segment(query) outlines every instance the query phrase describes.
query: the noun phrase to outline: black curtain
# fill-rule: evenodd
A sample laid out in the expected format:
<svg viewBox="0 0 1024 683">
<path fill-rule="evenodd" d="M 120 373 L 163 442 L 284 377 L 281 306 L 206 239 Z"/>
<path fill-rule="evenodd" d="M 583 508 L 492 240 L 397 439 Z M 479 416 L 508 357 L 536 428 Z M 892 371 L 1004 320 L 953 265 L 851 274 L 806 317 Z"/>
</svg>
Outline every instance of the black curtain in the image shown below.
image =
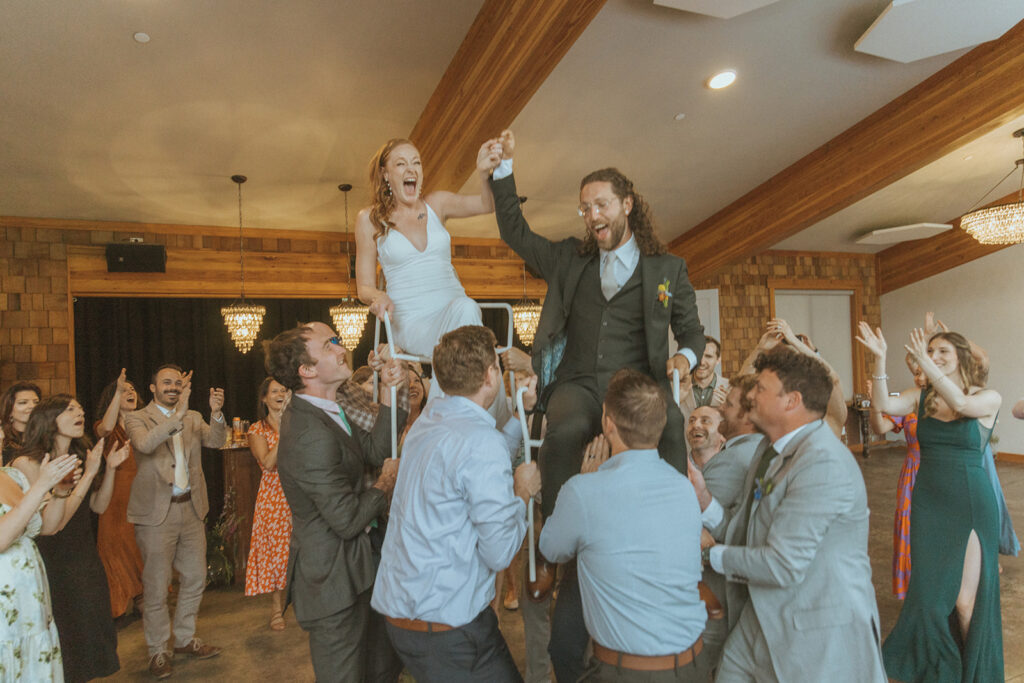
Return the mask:
<svg viewBox="0 0 1024 683">
<path fill-rule="evenodd" d="M 233 302 L 228 299 L 100 298 L 78 297 L 74 303 L 76 374 L 76 394 L 91 420 L 98 408 L 96 403 L 104 387 L 117 378 L 121 368 L 126 368 L 128 377 L 140 393 L 140 407 L 151 400 L 150 384 L 153 370 L 164 363 L 173 363 L 194 372 L 191 407 L 209 418 L 209 387 L 222 387 L 225 391 L 224 413 L 229 418 L 255 419 L 256 392 L 265 375 L 263 355 L 259 340 L 249 353 L 240 353 L 231 341 L 220 313 L 220 308 Z M 268 308 L 260 332 L 260 339 L 268 339 L 300 322 L 319 321 L 331 324 L 329 309 L 338 300 L 284 299 L 252 299 Z M 353 351 L 355 368 L 365 364 L 373 340 L 375 319 L 371 315 L 359 344 Z M 499 310 L 484 309 L 483 322 L 494 331 L 500 344 L 504 344 L 508 314 Z"/>
</svg>

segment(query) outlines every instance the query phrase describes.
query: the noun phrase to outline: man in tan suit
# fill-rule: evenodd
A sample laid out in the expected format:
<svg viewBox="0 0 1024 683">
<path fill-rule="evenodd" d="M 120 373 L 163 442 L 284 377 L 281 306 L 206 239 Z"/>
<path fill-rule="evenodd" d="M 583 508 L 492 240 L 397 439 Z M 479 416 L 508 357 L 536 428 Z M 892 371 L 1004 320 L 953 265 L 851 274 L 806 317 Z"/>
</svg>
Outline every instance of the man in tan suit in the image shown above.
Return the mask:
<svg viewBox="0 0 1024 683">
<path fill-rule="evenodd" d="M 172 654 L 168 649 L 171 627 L 167 601 L 167 589 L 172 577 L 172 568 L 179 572 L 179 592 L 174 622 L 175 653 L 203 659 L 218 655 L 221 649 L 205 644 L 194 636 L 196 619 L 206 579 L 206 540 L 204 520 L 209 508 L 201 458 L 201 447 L 220 447 L 225 442 L 226 426 L 222 410 L 224 399 L 223 388 L 210 388 L 211 424 L 207 424 L 198 412 L 188 409 L 191 387 L 191 372 L 185 373 L 176 365 L 163 365 L 155 371 L 150 389 L 155 399 L 144 408 L 126 416 L 126 430 L 136 454 L 138 472 L 132 484 L 127 513 L 128 521 L 135 525 L 136 539 L 143 558 L 143 623 L 150 659 L 149 670 L 158 680 L 170 676 Z"/>
</svg>

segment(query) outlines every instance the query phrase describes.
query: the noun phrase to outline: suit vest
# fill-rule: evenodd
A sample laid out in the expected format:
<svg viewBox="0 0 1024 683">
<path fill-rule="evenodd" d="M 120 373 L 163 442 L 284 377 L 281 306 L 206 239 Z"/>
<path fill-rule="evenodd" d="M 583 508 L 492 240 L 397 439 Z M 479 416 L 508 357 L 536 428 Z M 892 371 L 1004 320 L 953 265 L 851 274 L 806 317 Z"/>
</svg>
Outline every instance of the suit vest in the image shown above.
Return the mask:
<svg viewBox="0 0 1024 683">
<path fill-rule="evenodd" d="M 626 367 L 649 373 L 642 301 L 642 286 L 641 269 L 639 263 L 631 276 L 616 295 L 609 301 L 605 299 L 601 289 L 599 270 L 599 258 L 595 257 L 585 266 L 573 298 L 566 328 L 567 340 L 564 358 L 556 373 L 558 381 L 581 376 L 594 376 L 602 393 L 611 377 L 617 370 Z"/>
</svg>

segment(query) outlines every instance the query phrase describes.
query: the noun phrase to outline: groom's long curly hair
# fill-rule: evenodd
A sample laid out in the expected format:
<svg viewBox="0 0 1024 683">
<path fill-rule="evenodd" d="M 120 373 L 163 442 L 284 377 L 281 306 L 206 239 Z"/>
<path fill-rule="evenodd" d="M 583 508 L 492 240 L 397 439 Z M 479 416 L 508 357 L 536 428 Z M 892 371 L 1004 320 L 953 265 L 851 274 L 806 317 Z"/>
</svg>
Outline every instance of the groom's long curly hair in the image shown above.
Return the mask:
<svg viewBox="0 0 1024 683">
<path fill-rule="evenodd" d="M 632 182 L 616 168 L 604 168 L 590 173 L 581 180 L 580 189 L 593 182 L 609 182 L 615 195 L 621 200 L 632 198 L 633 208 L 627 217 L 628 225 L 636 240 L 641 254 L 648 256 L 658 255 L 666 253 L 667 249 L 657 236 L 649 206 L 641 195 L 635 190 Z M 599 251 L 594 237 L 588 229 L 578 249 L 578 253 L 583 256 L 593 255 Z"/>
</svg>

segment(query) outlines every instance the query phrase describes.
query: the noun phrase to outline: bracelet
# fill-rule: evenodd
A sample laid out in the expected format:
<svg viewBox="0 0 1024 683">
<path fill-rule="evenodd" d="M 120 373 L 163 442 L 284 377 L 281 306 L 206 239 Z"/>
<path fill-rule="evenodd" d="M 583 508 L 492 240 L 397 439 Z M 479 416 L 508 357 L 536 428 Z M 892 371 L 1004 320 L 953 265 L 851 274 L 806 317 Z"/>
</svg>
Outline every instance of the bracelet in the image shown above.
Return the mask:
<svg viewBox="0 0 1024 683">
<path fill-rule="evenodd" d="M 73 489 L 70 489 L 72 490 L 68 490 L 63 496 L 55 491 L 51 493 L 55 498 L 65 499 L 71 496 Z"/>
<path fill-rule="evenodd" d="M 890 379 L 888 378 L 890 377 L 886 374 L 882 374 L 884 375 L 872 375 L 872 379 L 878 381 L 882 381 Z"/>
</svg>

